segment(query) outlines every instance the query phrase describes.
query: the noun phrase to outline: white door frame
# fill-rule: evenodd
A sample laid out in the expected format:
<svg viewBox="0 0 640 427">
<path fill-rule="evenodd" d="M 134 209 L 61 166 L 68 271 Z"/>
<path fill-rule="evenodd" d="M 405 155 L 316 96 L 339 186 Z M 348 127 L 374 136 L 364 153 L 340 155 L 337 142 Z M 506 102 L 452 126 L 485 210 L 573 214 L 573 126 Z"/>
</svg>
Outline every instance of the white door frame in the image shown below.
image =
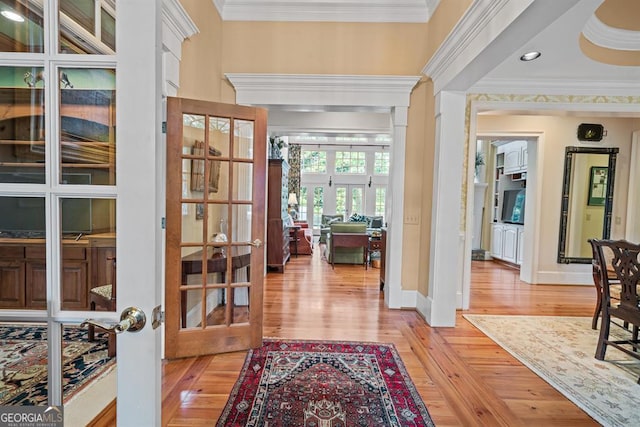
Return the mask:
<svg viewBox="0 0 640 427">
<path fill-rule="evenodd" d="M 230 74 L 225 75 L 236 91 L 236 103 L 245 105 L 267 106 L 306 106 L 327 108 L 331 106 L 350 107 L 355 108 L 360 107 L 388 111 L 390 115 L 390 132 L 392 136 L 390 171 L 386 205 L 388 209 L 385 219 L 388 223 L 386 273 L 384 298 L 386 306 L 390 308 L 403 308 L 415 303 L 415 298 L 405 297 L 406 293 L 414 295 L 412 291 L 402 291 L 402 262 L 403 240 L 405 163 L 407 118 L 411 91 L 419 80 L 419 76 L 374 76 L 328 75 Z"/>
</svg>

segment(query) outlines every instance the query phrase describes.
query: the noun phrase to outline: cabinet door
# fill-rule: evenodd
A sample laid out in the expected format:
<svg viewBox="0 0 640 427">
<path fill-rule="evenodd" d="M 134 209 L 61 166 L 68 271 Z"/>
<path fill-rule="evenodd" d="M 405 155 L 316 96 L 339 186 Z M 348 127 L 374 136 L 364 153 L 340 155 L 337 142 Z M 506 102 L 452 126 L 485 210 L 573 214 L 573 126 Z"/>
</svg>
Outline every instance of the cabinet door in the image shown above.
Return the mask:
<svg viewBox="0 0 640 427">
<path fill-rule="evenodd" d="M 40 261 L 28 261 L 26 264 L 26 308 L 39 309 L 45 309 L 47 300 L 46 295 L 46 264 L 44 260 Z"/>
<path fill-rule="evenodd" d="M 62 308 L 68 310 L 86 310 L 89 308 L 87 286 L 87 262 L 65 261 L 62 270 Z"/>
<path fill-rule="evenodd" d="M 18 261 L 0 261 L 0 308 L 24 308 L 25 302 L 25 288 L 24 284 L 25 272 L 24 262 Z"/>
<path fill-rule="evenodd" d="M 508 174 L 516 172 L 520 170 L 521 159 L 521 152 L 519 148 L 517 149 L 511 149 L 505 153 L 504 160 L 504 173 Z"/>
<path fill-rule="evenodd" d="M 517 242 L 518 232 L 516 227 L 504 227 L 503 250 L 503 259 L 507 261 L 515 263 L 516 261 Z"/>
<path fill-rule="evenodd" d="M 519 229 L 518 227 L 517 248 L 517 253 L 516 262 L 518 265 L 522 265 L 523 256 L 524 238 L 523 240 L 524 230 L 521 226 Z"/>
<path fill-rule="evenodd" d="M 527 170 L 528 160 L 528 152 L 526 142 L 522 149 L 521 158 L 521 170 L 525 171 Z"/>
<path fill-rule="evenodd" d="M 112 259 L 115 258 L 116 251 L 115 247 L 107 247 L 97 247 L 91 248 L 91 282 L 89 288 L 92 288 L 109 284 L 113 284 L 114 280 L 113 276 L 114 272 L 114 267 Z"/>
<path fill-rule="evenodd" d="M 503 226 L 495 224 L 492 227 L 491 251 L 491 255 L 496 258 L 502 258 L 503 254 Z"/>
</svg>

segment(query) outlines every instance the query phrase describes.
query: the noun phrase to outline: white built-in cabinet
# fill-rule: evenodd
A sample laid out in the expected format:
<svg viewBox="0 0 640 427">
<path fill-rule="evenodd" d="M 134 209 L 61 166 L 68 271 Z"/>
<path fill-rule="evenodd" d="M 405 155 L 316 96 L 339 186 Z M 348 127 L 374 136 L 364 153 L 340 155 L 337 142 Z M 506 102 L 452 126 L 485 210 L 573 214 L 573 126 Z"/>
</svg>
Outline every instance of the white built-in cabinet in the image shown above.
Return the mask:
<svg viewBox="0 0 640 427">
<path fill-rule="evenodd" d="M 502 197 L 505 190 L 526 188 L 526 175 L 528 159 L 527 152 L 527 141 L 515 140 L 499 145 L 496 150 L 495 171 L 493 182 L 493 190 L 494 194 L 493 213 L 491 233 L 491 248 L 490 252 L 492 257 L 518 265 L 522 265 L 524 242 L 524 225 L 501 222 Z"/>
<path fill-rule="evenodd" d="M 492 257 L 502 259 L 503 249 L 503 232 L 504 232 L 502 223 L 493 223 L 491 230 L 492 230 L 491 247 L 490 252 Z"/>
<path fill-rule="evenodd" d="M 504 174 L 514 174 L 526 172 L 528 159 L 527 154 L 527 141 L 514 141 L 504 145 Z"/>
<path fill-rule="evenodd" d="M 524 226 L 520 226 L 518 229 L 518 240 L 517 247 L 516 264 L 521 265 L 522 265 L 523 258 L 524 244 Z"/>
<path fill-rule="evenodd" d="M 492 223 L 491 256 L 514 264 L 521 265 L 522 261 L 522 255 L 524 244 L 524 240 L 523 236 L 524 230 L 524 226 L 515 224 L 499 223 Z"/>
</svg>

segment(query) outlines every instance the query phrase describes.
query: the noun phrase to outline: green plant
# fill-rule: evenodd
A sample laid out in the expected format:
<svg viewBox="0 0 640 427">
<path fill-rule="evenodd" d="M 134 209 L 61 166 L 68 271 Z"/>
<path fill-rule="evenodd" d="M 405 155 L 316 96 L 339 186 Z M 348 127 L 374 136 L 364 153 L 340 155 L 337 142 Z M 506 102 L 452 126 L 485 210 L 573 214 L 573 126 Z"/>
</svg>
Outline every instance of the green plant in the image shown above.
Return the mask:
<svg viewBox="0 0 640 427">
<path fill-rule="evenodd" d="M 479 166 L 481 166 L 485 164 L 484 157 L 482 152 L 476 152 L 475 161 L 475 166 L 476 170 Z"/>
</svg>

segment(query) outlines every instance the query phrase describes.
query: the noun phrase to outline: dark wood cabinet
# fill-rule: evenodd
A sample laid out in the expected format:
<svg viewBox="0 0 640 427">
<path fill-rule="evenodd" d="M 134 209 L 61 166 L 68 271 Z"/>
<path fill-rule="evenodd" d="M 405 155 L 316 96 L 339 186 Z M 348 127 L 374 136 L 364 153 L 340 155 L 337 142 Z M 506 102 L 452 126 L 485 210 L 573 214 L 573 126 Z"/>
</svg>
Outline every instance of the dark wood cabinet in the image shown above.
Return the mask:
<svg viewBox="0 0 640 427">
<path fill-rule="evenodd" d="M 289 167 L 286 161 L 279 159 L 270 159 L 268 171 L 268 187 L 267 226 L 267 267 L 276 269 L 280 272 L 284 272 L 284 267 L 290 256 L 289 243 L 289 234 L 288 227 L 284 226 L 288 214 L 287 210 L 288 196 L 288 177 Z"/>
<path fill-rule="evenodd" d="M 41 261 L 37 260 L 26 262 L 26 272 L 25 270 L 26 277 L 25 284 L 30 284 L 29 286 L 25 286 L 26 300 L 25 306 L 34 309 L 46 309 L 47 296 L 46 293 L 46 263 L 43 258 Z"/>
<path fill-rule="evenodd" d="M 23 238 L 13 241 L 6 239 L 0 246 L 0 309 L 47 309 L 47 278 L 46 251 L 44 243 L 32 243 Z M 62 310 L 89 310 L 89 288 L 111 283 L 112 270 L 107 267 L 107 257 L 115 255 L 114 239 L 101 239 L 102 247 L 92 247 L 86 241 L 81 243 L 63 244 L 61 277 L 62 283 L 61 290 Z"/>
<path fill-rule="evenodd" d="M 24 284 L 25 268 L 25 263 L 20 260 L 6 260 L 0 260 L 0 308 L 21 308 L 25 306 L 25 288 Z"/>
</svg>

